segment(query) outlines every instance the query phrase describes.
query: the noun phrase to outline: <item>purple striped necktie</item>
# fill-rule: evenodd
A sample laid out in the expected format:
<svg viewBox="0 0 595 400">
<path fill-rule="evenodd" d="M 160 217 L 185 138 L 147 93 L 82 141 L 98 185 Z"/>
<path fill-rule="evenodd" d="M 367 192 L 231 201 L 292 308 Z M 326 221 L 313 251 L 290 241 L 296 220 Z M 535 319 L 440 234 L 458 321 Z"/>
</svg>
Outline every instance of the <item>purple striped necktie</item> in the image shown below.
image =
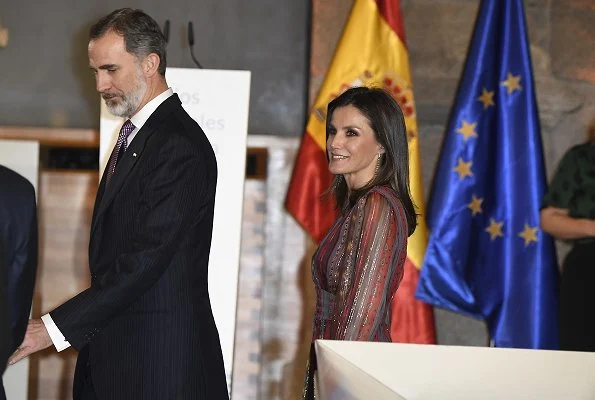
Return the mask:
<svg viewBox="0 0 595 400">
<path fill-rule="evenodd" d="M 127 146 L 127 139 L 131 132 L 136 128 L 130 120 L 126 120 L 122 126 L 119 133 L 117 141 L 112 152 L 108 161 L 108 165 L 106 171 L 106 184 L 108 184 L 116 169 L 116 165 L 123 154 L 126 150 Z"/>
</svg>

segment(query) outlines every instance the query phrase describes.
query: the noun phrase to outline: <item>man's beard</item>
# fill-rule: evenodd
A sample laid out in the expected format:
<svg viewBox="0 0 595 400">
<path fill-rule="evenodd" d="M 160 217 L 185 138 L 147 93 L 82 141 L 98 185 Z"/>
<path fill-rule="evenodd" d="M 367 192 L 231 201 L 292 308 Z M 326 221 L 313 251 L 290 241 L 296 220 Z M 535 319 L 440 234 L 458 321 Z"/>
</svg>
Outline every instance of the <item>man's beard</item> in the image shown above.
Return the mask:
<svg viewBox="0 0 595 400">
<path fill-rule="evenodd" d="M 137 109 L 142 99 L 146 92 L 147 86 L 146 82 L 141 74 L 137 72 L 135 82 L 135 86 L 131 92 L 127 93 L 121 92 L 115 95 L 109 94 L 102 94 L 102 96 L 110 113 L 116 116 L 123 117 L 131 117 Z"/>
</svg>

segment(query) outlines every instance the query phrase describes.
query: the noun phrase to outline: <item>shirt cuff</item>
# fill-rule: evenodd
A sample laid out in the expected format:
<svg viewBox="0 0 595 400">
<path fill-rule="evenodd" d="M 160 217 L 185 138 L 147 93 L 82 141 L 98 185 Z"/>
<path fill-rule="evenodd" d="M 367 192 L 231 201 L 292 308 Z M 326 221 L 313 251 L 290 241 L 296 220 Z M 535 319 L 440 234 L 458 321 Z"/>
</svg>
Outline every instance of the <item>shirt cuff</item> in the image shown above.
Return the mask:
<svg viewBox="0 0 595 400">
<path fill-rule="evenodd" d="M 67 341 L 62 333 L 54 322 L 49 313 L 42 316 L 41 318 L 57 351 L 60 352 L 71 346 L 69 342 Z"/>
</svg>

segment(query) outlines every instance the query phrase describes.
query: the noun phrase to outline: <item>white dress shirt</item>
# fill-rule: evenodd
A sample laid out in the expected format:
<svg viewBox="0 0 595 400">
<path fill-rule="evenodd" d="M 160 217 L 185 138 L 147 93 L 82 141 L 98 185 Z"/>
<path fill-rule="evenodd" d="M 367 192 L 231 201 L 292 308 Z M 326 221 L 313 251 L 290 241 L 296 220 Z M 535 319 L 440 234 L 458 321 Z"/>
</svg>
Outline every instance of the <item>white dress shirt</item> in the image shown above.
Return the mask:
<svg viewBox="0 0 595 400">
<path fill-rule="evenodd" d="M 169 88 L 151 100 L 140 110 L 133 116 L 130 119 L 135 128 L 131 134 L 127 137 L 127 147 L 128 147 L 138 132 L 157 108 L 167 99 L 173 94 L 173 90 Z M 70 344 L 66 339 L 51 317 L 49 313 L 42 316 L 41 318 L 57 351 L 59 352 L 71 346 Z"/>
</svg>

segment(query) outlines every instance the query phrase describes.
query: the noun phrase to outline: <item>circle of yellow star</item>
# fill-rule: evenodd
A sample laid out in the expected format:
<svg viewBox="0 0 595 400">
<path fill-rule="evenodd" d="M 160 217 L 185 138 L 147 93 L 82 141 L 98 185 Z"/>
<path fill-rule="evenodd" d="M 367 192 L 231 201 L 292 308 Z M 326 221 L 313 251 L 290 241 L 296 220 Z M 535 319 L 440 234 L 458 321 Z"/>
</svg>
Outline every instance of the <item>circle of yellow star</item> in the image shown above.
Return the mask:
<svg viewBox="0 0 595 400">
<path fill-rule="evenodd" d="M 475 133 L 475 128 L 477 124 L 476 122 L 470 123 L 465 120 L 462 121 L 462 125 L 461 127 L 457 129 L 457 132 L 463 135 L 465 143 L 470 137 L 476 137 L 478 136 L 476 132 Z"/>
<path fill-rule="evenodd" d="M 463 158 L 459 158 L 457 166 L 453 169 L 459 174 L 459 177 L 461 180 L 467 176 L 471 177 L 473 174 L 471 170 L 472 162 L 473 161 L 465 162 L 461 159 Z"/>
<path fill-rule="evenodd" d="M 483 105 L 484 110 L 491 106 L 494 106 L 495 104 L 493 99 L 494 95 L 494 91 L 489 91 L 485 88 L 482 89 L 482 94 L 478 99 Z"/>
<path fill-rule="evenodd" d="M 521 75 L 514 76 L 509 72 L 507 76 L 507 79 L 501 82 L 501 85 L 507 87 L 507 93 L 510 94 L 517 90 L 521 91 L 522 87 L 520 84 L 521 76 Z"/>
<path fill-rule="evenodd" d="M 538 227 L 534 227 L 534 228 L 531 227 L 527 224 L 524 225 L 524 230 L 517 235 L 525 240 L 525 247 L 526 247 L 532 242 L 537 242 L 538 240 L 537 235 Z"/>
<path fill-rule="evenodd" d="M 492 241 L 496 239 L 498 237 L 503 237 L 502 229 L 503 225 L 503 222 L 498 222 L 494 219 L 490 219 L 490 225 L 484 230 L 489 233 Z"/>
<path fill-rule="evenodd" d="M 482 212 L 481 206 L 484 199 L 482 198 L 477 198 L 475 194 L 472 195 L 472 200 L 467 206 L 472 212 L 472 216 L 474 216 L 477 214 Z"/>
</svg>

